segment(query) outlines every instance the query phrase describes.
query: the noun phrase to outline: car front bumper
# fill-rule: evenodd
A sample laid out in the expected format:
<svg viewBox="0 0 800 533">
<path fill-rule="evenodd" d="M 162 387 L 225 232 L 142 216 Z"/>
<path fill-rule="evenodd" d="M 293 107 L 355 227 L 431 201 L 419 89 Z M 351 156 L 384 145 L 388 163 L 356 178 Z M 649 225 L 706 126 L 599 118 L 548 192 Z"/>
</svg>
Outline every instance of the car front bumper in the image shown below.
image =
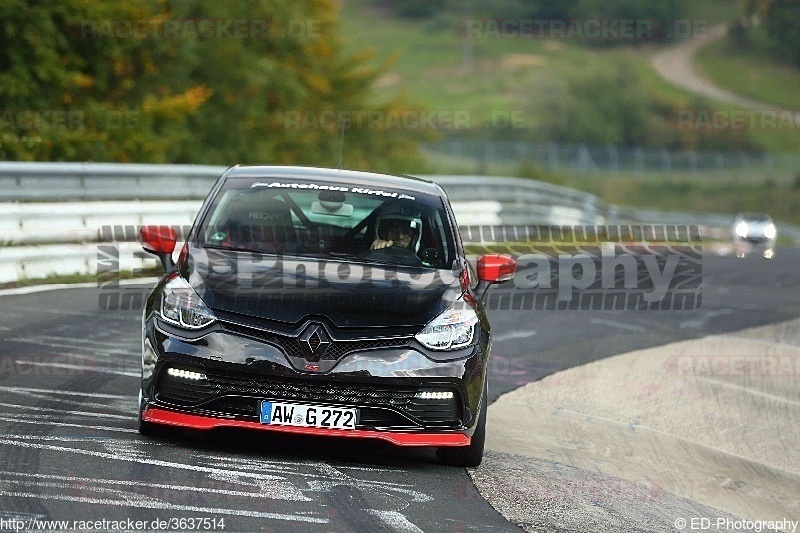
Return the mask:
<svg viewBox="0 0 800 533">
<path fill-rule="evenodd" d="M 476 424 L 486 372 L 489 343 L 488 333 L 482 333 L 478 345 L 452 354 L 455 359 L 442 361 L 432 359 L 413 340 L 405 345 L 355 350 L 343 356 L 327 372 L 307 372 L 300 370 L 278 345 L 223 328 L 213 328 L 206 334 L 185 338 L 153 314 L 145 320 L 142 367 L 142 421 L 200 430 L 233 427 L 309 435 L 381 439 L 399 446 L 468 446 Z M 351 430 L 262 424 L 258 418 L 259 403 L 264 400 L 309 405 L 356 408 L 358 413 L 356 428 Z M 203 375 L 202 380 L 183 380 L 167 374 L 168 367 Z M 453 399 L 420 399 L 418 394 L 425 391 L 453 391 Z"/>
</svg>

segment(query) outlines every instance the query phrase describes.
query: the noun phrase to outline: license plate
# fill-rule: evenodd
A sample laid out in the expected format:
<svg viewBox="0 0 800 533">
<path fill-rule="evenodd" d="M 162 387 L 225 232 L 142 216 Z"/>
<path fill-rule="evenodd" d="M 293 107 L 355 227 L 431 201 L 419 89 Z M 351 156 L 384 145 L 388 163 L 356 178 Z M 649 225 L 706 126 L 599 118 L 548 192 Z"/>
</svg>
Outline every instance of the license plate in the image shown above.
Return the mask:
<svg viewBox="0 0 800 533">
<path fill-rule="evenodd" d="M 278 402 L 261 401 L 260 420 L 262 424 L 342 429 L 355 429 L 356 417 L 356 409 L 350 408 L 322 407 L 297 404 L 290 404 Z"/>
</svg>

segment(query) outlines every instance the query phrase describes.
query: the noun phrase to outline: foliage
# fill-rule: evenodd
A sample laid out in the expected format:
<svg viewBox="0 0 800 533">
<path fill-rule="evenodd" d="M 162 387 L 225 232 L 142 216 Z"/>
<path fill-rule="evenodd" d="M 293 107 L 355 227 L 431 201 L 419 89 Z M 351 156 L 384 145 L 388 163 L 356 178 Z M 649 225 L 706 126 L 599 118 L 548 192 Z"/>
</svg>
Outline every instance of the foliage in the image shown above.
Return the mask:
<svg viewBox="0 0 800 533">
<path fill-rule="evenodd" d="M 210 0 L 147 0 L 142 2 L 67 0 L 10 0 L 0 5 L 0 158 L 20 160 L 84 160 L 226 164 L 259 162 L 334 165 L 338 149 L 337 120 L 328 127 L 299 127 L 285 120 L 287 112 L 319 114 L 328 110 L 338 115 L 344 110 L 391 112 L 403 108 L 401 101 L 373 101 L 373 84 L 386 65 L 376 65 L 369 55 L 345 55 L 338 36 L 338 7 L 334 0 L 305 0 L 286 2 L 259 0 L 243 3 L 222 3 Z M 385 170 L 417 168 L 416 147 L 419 132 L 353 130 L 347 139 L 346 164 Z M 207 21 L 216 33 L 202 35 L 199 21 Z M 138 35 L 125 30 L 131 26 L 142 28 Z"/>
<path fill-rule="evenodd" d="M 672 22 L 686 18 L 687 10 L 686 0 L 664 0 L 657 2 L 645 2 L 638 0 L 464 0 L 373 0 L 375 4 L 389 7 L 398 16 L 412 18 L 432 18 L 447 15 L 455 17 L 502 19 L 573 20 L 595 19 L 600 20 L 644 20 L 653 21 L 653 36 L 647 39 L 660 41 L 669 40 L 672 35 Z M 614 44 L 620 41 L 602 39 L 595 42 L 585 41 L 590 44 Z"/>
<path fill-rule="evenodd" d="M 768 38 L 772 54 L 777 58 L 786 63 L 800 68 L 800 3 L 796 0 L 748 0 L 745 9 L 746 15 L 755 17 L 756 22 L 762 25 Z"/>
</svg>

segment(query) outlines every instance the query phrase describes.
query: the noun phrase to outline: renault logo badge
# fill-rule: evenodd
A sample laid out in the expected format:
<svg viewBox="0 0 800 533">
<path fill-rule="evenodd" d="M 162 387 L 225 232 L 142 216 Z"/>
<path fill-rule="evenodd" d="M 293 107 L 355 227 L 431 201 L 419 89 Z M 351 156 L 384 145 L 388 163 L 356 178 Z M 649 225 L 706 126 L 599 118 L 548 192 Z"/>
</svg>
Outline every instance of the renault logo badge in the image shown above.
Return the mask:
<svg viewBox="0 0 800 533">
<path fill-rule="evenodd" d="M 319 361 L 331 344 L 331 340 L 325 330 L 321 325 L 311 324 L 305 330 L 300 337 L 299 341 L 304 355 L 307 361 L 315 362 Z"/>
</svg>

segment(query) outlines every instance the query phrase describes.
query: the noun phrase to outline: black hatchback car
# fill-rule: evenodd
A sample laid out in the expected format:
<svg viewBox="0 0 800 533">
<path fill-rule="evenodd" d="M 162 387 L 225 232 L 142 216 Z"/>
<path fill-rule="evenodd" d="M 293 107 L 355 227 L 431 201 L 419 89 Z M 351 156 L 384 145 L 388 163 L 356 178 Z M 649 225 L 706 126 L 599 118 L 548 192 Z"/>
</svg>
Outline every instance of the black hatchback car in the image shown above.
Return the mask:
<svg viewBox="0 0 800 533">
<path fill-rule="evenodd" d="M 322 436 L 382 439 L 400 446 L 435 446 L 440 462 L 474 467 L 482 461 L 487 405 L 487 365 L 491 344 L 490 326 L 479 296 L 491 283 L 512 279 L 517 263 L 503 255 L 483 255 L 474 269 L 467 261 L 451 206 L 443 190 L 436 183 L 416 178 L 343 170 L 298 167 L 236 166 L 225 172 L 209 193 L 176 263 L 171 260 L 178 233 L 168 226 L 143 226 L 139 233 L 144 249 L 159 256 L 167 272 L 148 297 L 143 316 L 142 371 L 138 428 L 144 435 L 169 426 L 199 429 L 238 427 Z"/>
</svg>

